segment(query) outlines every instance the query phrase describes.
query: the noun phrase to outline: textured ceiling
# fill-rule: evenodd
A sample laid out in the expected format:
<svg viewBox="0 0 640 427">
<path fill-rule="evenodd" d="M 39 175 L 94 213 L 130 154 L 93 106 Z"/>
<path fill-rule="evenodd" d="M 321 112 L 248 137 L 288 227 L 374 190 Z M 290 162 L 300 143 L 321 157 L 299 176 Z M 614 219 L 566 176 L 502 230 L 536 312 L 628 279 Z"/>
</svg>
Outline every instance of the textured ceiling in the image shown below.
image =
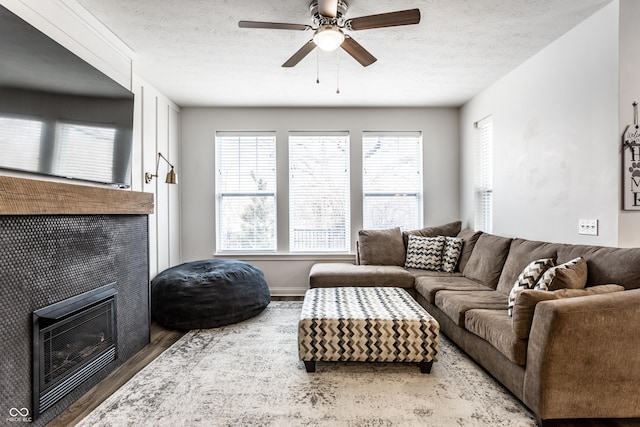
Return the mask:
<svg viewBox="0 0 640 427">
<path fill-rule="evenodd" d="M 500 78 L 612 0 L 348 0 L 347 18 L 414 8 L 420 8 L 422 19 L 418 25 L 357 31 L 349 33 L 379 60 L 365 69 L 345 53 L 311 53 L 294 68 L 282 68 L 281 64 L 313 36 L 310 32 L 238 28 L 238 21 L 245 20 L 311 24 L 307 0 L 266 1 L 262 0 L 76 0 L 135 51 L 134 65 L 136 73 L 181 106 L 459 106 Z M 320 84 L 316 84 L 316 74 L 319 67 Z M 339 75 L 340 94 L 335 93 Z"/>
</svg>

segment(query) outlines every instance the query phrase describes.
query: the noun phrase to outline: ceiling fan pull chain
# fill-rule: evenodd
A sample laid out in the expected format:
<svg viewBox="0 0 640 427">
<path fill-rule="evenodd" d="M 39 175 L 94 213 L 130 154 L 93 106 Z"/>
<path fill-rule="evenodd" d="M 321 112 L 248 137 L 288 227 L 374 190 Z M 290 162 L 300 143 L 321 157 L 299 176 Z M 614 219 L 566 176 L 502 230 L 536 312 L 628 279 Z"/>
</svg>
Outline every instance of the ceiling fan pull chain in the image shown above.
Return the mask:
<svg viewBox="0 0 640 427">
<path fill-rule="evenodd" d="M 336 94 L 340 94 L 339 83 L 339 51 L 340 50 L 336 49 L 336 78 L 337 76 L 336 84 L 337 88 L 336 90 Z"/>
<path fill-rule="evenodd" d="M 316 83 L 318 84 L 320 83 L 319 76 L 319 50 L 316 50 L 316 61 L 317 65 L 316 69 L 317 73 Z"/>
</svg>

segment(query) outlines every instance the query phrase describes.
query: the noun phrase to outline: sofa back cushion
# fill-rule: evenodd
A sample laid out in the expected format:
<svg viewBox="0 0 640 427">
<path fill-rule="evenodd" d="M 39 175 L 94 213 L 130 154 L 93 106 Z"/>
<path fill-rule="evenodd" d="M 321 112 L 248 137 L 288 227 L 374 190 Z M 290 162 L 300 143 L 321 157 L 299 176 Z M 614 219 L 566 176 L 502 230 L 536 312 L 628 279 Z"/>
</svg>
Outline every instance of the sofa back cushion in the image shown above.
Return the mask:
<svg viewBox="0 0 640 427">
<path fill-rule="evenodd" d="M 400 227 L 384 230 L 360 230 L 358 234 L 358 252 L 359 264 L 366 265 L 388 265 L 403 266 L 405 262 L 406 252 L 401 233 Z"/>
<path fill-rule="evenodd" d="M 496 290 L 507 295 L 510 293 L 518 277 L 527 265 L 536 260 L 546 258 L 552 258 L 555 262 L 557 254 L 557 250 L 560 245 L 551 243 L 515 238 L 511 243 L 508 256 L 505 262 Z"/>
<path fill-rule="evenodd" d="M 415 235 L 417 236 L 428 237 L 447 236 L 454 237 L 460 232 L 461 228 L 461 220 L 437 226 L 432 226 L 417 230 L 406 231 L 402 233 L 405 249 L 408 244 L 409 235 Z"/>
<path fill-rule="evenodd" d="M 578 257 L 583 257 L 587 262 L 588 273 L 586 287 L 609 283 L 618 284 L 628 289 L 633 289 L 640 288 L 640 248 L 618 248 L 597 246 L 575 245 L 564 244 L 558 246 L 558 254 L 557 263 L 563 263 Z"/>
<path fill-rule="evenodd" d="M 463 239 L 463 244 L 462 248 L 455 271 L 460 272 L 464 271 L 464 269 L 470 257 L 474 247 L 478 239 L 482 233 L 482 231 L 475 231 L 469 228 L 466 228 L 458 233 L 457 237 Z"/>
<path fill-rule="evenodd" d="M 465 277 L 472 279 L 496 290 L 500 275 L 509 251 L 510 244 L 513 239 L 494 235 L 487 233 L 483 233 L 478 239 L 476 243 L 469 259 L 464 268 L 463 273 Z M 505 294 L 509 294 L 510 288 Z M 504 308 L 506 309 L 506 303 Z"/>
</svg>

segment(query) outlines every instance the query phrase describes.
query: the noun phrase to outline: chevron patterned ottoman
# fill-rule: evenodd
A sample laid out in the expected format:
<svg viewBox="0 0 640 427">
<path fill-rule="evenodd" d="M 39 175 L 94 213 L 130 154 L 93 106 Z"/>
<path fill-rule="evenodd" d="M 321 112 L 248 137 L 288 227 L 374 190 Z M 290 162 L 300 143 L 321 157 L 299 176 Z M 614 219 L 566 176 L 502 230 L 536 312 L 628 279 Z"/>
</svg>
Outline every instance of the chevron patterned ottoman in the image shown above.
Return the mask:
<svg viewBox="0 0 640 427">
<path fill-rule="evenodd" d="M 322 361 L 412 362 L 417 362 L 422 373 L 429 373 L 433 362 L 438 361 L 439 341 L 439 323 L 417 303 L 404 289 L 389 287 L 339 287 L 337 288 L 314 288 L 306 291 L 298 327 L 298 344 L 299 358 L 304 362 L 307 372 L 315 372 L 315 361 Z"/>
</svg>

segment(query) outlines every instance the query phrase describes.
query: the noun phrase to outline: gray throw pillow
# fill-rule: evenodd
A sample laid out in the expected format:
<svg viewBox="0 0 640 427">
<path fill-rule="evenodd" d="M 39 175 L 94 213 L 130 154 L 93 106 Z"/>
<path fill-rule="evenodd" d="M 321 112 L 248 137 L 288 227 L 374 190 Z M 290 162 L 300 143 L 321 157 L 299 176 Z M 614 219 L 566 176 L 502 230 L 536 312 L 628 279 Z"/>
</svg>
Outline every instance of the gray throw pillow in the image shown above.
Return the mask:
<svg viewBox="0 0 640 427">
<path fill-rule="evenodd" d="M 406 254 L 400 227 L 384 230 L 359 230 L 358 237 L 359 263 L 363 265 L 393 265 L 400 266 L 404 265 Z"/>
</svg>

